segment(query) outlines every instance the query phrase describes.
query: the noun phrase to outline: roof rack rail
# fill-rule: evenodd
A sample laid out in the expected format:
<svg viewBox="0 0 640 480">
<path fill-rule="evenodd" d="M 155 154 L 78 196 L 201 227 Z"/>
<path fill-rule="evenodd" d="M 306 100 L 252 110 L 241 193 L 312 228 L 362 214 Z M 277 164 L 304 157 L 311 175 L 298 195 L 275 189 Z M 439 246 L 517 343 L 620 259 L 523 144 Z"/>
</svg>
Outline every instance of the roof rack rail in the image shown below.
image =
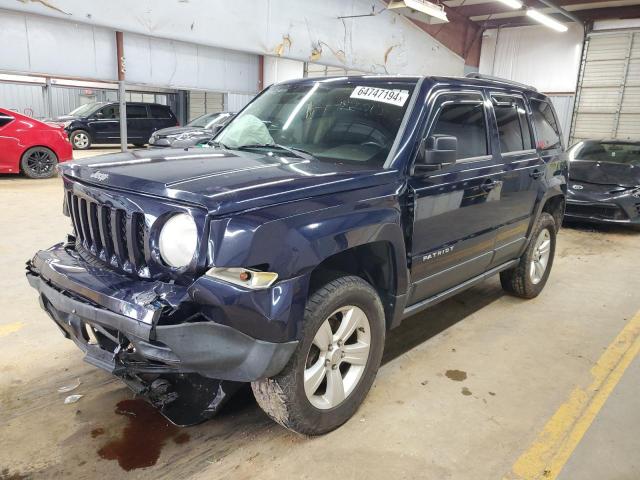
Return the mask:
<svg viewBox="0 0 640 480">
<path fill-rule="evenodd" d="M 538 90 L 534 87 L 530 85 L 525 84 L 502 78 L 488 75 L 482 74 L 475 72 L 471 72 L 465 75 L 465 77 L 468 78 L 487 80 L 498 82 L 532 90 L 537 92 Z"/>
</svg>

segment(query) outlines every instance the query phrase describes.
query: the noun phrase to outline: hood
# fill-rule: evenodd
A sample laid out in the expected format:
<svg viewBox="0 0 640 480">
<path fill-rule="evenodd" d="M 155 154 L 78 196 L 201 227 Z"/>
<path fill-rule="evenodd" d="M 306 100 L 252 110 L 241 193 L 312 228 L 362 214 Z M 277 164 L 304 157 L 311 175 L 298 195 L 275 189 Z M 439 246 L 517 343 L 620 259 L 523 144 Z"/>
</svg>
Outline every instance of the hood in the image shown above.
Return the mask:
<svg viewBox="0 0 640 480">
<path fill-rule="evenodd" d="M 636 166 L 628 164 L 579 160 L 573 160 L 570 164 L 569 175 L 570 181 L 574 181 L 605 185 L 609 185 L 627 187 L 632 187 L 640 185 L 640 166 Z"/>
<path fill-rule="evenodd" d="M 173 199 L 204 207 L 211 213 L 220 214 L 250 209 L 317 196 L 333 194 L 343 191 L 388 183 L 395 176 L 393 171 L 314 160 L 244 152 L 212 149 L 194 148 L 190 149 L 136 150 L 130 152 L 82 159 L 61 164 L 59 168 L 64 176 L 93 185 Z"/>
<path fill-rule="evenodd" d="M 177 126 L 178 127 L 172 127 L 160 129 L 154 132 L 153 135 L 157 137 L 176 136 L 186 133 L 192 132 L 196 132 L 204 134 L 210 134 L 212 130 L 205 129 L 200 127 L 182 126 L 181 127 Z"/>
<path fill-rule="evenodd" d="M 59 116 L 48 119 L 45 121 L 52 122 L 58 122 L 62 123 L 70 121 L 76 120 L 80 117 L 68 115 L 61 115 L 63 116 Z"/>
</svg>

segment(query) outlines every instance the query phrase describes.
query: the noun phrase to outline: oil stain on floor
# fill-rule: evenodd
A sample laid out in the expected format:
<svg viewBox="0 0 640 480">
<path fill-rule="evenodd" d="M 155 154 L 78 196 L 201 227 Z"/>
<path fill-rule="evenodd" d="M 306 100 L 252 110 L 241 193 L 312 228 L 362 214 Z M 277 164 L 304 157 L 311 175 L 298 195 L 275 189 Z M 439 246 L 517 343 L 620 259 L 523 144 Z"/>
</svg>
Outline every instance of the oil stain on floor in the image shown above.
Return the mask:
<svg viewBox="0 0 640 480">
<path fill-rule="evenodd" d="M 467 373 L 463 371 L 459 370 L 447 370 L 445 373 L 446 377 L 454 381 L 461 381 L 459 382 L 466 380 L 467 376 Z"/>
<path fill-rule="evenodd" d="M 104 445 L 98 450 L 98 454 L 101 458 L 109 460 L 116 460 L 122 469 L 126 471 L 153 466 L 158 461 L 162 448 L 171 437 L 176 444 L 184 444 L 190 440 L 190 436 L 164 418 L 156 409 L 145 401 L 140 399 L 121 400 L 117 405 L 115 413 L 126 417 L 129 422 L 122 432 L 119 438 L 115 438 Z M 95 435 L 93 431 L 91 436 L 98 436 L 101 434 Z"/>
</svg>

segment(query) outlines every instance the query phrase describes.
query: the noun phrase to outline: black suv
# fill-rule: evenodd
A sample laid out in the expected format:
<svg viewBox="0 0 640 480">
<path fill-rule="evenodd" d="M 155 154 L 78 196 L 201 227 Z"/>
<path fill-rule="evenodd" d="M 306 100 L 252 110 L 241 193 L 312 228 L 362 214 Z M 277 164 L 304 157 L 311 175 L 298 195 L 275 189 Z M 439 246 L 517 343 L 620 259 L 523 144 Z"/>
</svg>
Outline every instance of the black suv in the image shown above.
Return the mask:
<svg viewBox="0 0 640 480">
<path fill-rule="evenodd" d="M 119 102 L 95 102 L 80 106 L 67 115 L 54 118 L 54 122 L 63 123 L 74 149 L 83 150 L 90 148 L 92 143 L 103 144 L 120 144 Z M 159 104 L 149 103 L 127 102 L 126 106 L 128 142 L 140 147 L 146 144 L 149 138 L 156 130 L 179 125 L 177 118 L 168 106 Z"/>
<path fill-rule="evenodd" d="M 381 361 L 386 332 L 406 318 L 497 273 L 506 292 L 531 299 L 541 292 L 550 274 L 567 191 L 567 164 L 554 110 L 548 98 L 529 87 L 494 79 L 472 78 L 367 76 L 297 80 L 270 86 L 235 117 L 205 148 L 140 150 L 65 163 L 60 167 L 64 184 L 64 208 L 74 227 L 66 241 L 36 253 L 26 272 L 43 306 L 65 335 L 82 348 L 87 362 L 113 373 L 154 404 L 174 423 L 186 425 L 212 417 L 242 382 L 250 382 L 259 404 L 275 421 L 300 433 L 321 434 L 336 428 L 352 416 L 371 388 Z"/>
</svg>

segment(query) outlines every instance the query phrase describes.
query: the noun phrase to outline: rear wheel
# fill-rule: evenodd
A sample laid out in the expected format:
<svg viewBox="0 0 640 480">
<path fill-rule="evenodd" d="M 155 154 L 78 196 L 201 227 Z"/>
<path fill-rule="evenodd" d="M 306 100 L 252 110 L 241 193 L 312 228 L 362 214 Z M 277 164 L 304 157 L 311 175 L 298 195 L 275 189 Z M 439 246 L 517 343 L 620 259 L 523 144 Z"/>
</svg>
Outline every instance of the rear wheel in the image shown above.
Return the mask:
<svg viewBox="0 0 640 480">
<path fill-rule="evenodd" d="M 83 130 L 74 130 L 71 135 L 70 138 L 73 148 L 79 150 L 85 150 L 90 148 L 91 144 L 91 138 L 88 132 Z"/>
<path fill-rule="evenodd" d="M 547 281 L 553 263 L 556 243 L 556 223 L 553 217 L 547 213 L 542 213 L 538 219 L 533 231 L 530 243 L 517 266 L 511 269 L 501 272 L 500 277 L 503 288 L 511 294 L 524 298 L 534 298 L 541 292 Z"/>
<path fill-rule="evenodd" d="M 375 290 L 360 277 L 343 276 L 326 284 L 309 298 L 305 313 L 302 339 L 286 367 L 277 376 L 251 383 L 254 394 L 261 408 L 274 420 L 289 429 L 307 435 L 319 435 L 339 427 L 353 415 L 368 393 L 379 367 L 384 346 L 385 328 L 383 307 Z"/>
<path fill-rule="evenodd" d="M 58 159 L 54 152 L 50 149 L 45 147 L 32 147 L 25 152 L 21 159 L 21 170 L 27 177 L 37 179 L 48 178 L 54 176 L 56 172 L 56 166 L 58 162 Z"/>
</svg>

